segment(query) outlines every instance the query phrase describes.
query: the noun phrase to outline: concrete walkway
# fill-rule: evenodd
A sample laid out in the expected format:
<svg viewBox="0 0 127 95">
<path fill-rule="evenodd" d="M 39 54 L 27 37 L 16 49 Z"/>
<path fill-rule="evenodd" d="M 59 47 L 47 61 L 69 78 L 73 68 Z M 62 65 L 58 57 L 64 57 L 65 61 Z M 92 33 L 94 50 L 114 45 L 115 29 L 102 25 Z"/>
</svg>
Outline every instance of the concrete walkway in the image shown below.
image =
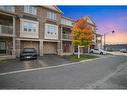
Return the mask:
<svg viewBox="0 0 127 95">
<path fill-rule="evenodd" d="M 107 52 L 110 54 L 114 55 L 118 55 L 127 56 L 127 53 L 117 52 Z"/>
</svg>

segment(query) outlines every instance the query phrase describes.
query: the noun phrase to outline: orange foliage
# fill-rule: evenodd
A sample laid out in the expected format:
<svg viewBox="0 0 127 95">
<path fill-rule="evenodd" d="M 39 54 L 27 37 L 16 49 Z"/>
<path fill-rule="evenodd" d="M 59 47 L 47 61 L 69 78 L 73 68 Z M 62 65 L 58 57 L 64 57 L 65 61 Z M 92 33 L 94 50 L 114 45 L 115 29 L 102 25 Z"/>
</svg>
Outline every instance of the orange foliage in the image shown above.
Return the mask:
<svg viewBox="0 0 127 95">
<path fill-rule="evenodd" d="M 73 43 L 76 45 L 80 45 L 89 46 L 92 42 L 92 41 L 94 38 L 94 34 L 91 27 L 88 25 L 87 21 L 83 19 L 79 19 L 75 24 L 72 29 L 73 33 L 72 31 L 73 35 Z"/>
</svg>

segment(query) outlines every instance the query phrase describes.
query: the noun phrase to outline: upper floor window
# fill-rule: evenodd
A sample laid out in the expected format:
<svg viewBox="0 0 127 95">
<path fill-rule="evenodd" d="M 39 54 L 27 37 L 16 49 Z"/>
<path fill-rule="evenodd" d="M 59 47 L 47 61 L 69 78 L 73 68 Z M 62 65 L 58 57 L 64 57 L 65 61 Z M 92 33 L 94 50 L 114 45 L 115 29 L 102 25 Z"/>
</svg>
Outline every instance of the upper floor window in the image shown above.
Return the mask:
<svg viewBox="0 0 127 95">
<path fill-rule="evenodd" d="M 32 22 L 24 21 L 23 25 L 25 25 L 23 27 L 25 32 L 36 32 L 37 30 L 37 24 Z"/>
<path fill-rule="evenodd" d="M 39 36 L 39 31 L 38 28 L 39 30 L 38 24 L 39 26 L 39 22 L 37 21 L 30 20 L 26 19 L 20 19 L 20 37 L 34 38 L 38 38 Z"/>
<path fill-rule="evenodd" d="M 56 20 L 56 14 L 53 12 L 47 12 L 47 18 L 54 20 Z"/>
<path fill-rule="evenodd" d="M 58 39 L 58 26 L 53 24 L 50 24 L 46 23 L 45 26 L 45 37 L 44 35 L 45 39 Z"/>
<path fill-rule="evenodd" d="M 37 11 L 36 7 L 30 6 L 24 6 L 24 12 L 27 13 L 34 15 L 38 14 L 37 13 Z"/>
<path fill-rule="evenodd" d="M 0 9 L 4 11 L 11 12 L 15 12 L 15 7 L 13 6 L 0 6 Z"/>
</svg>

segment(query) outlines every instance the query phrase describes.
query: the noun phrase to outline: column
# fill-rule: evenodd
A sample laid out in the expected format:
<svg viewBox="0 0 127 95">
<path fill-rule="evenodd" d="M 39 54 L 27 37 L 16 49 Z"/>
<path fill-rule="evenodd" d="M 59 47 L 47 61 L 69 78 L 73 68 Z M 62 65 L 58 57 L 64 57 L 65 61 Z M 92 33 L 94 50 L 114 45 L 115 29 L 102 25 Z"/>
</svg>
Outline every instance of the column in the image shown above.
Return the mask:
<svg viewBox="0 0 127 95">
<path fill-rule="evenodd" d="M 43 41 L 41 40 L 39 44 L 39 46 L 40 56 L 43 56 Z"/>
<path fill-rule="evenodd" d="M 21 40 L 17 39 L 19 40 L 16 40 L 16 56 L 19 57 L 20 57 L 20 48 Z"/>
<path fill-rule="evenodd" d="M 61 31 L 60 29 L 61 33 L 61 38 L 60 42 L 61 40 L 60 45 L 60 54 L 62 57 L 63 53 L 63 39 L 62 41 L 63 35 L 63 30 L 62 32 L 63 29 L 61 25 Z"/>
<path fill-rule="evenodd" d="M 12 54 L 15 58 L 16 56 L 16 49 L 15 46 L 16 48 L 15 41 L 16 41 L 15 36 L 16 36 L 15 31 L 15 17 L 13 17 L 13 45 Z"/>
</svg>

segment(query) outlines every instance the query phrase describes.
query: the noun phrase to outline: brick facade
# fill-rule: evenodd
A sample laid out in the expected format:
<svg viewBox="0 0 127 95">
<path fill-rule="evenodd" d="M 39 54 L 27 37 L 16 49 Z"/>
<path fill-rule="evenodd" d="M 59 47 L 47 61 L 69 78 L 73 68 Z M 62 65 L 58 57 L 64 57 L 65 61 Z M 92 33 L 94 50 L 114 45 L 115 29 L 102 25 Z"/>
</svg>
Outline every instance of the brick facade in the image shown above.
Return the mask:
<svg viewBox="0 0 127 95">
<path fill-rule="evenodd" d="M 74 46 L 72 44 L 72 39 L 68 38 L 67 39 L 63 39 L 63 28 L 66 28 L 71 29 L 73 25 L 70 26 L 68 25 L 61 24 L 61 19 L 64 19 L 73 23 L 76 22 L 72 20 L 64 17 L 62 16 L 62 12 L 55 6 L 33 6 L 37 9 L 37 13 L 38 14 L 34 15 L 27 13 L 24 12 L 24 6 L 15 6 L 15 12 L 11 13 L 10 12 L 6 14 L 5 15 L 5 16 L 9 14 L 14 20 L 15 18 L 15 22 L 12 23 L 15 23 L 15 36 L 12 36 L 12 38 L 15 37 L 15 42 L 12 44 L 15 44 L 15 53 L 18 58 L 20 54 L 20 51 L 24 48 L 35 48 L 40 56 L 43 56 L 43 54 L 49 54 L 54 52 L 54 54 L 63 55 L 73 54 L 74 48 Z M 21 29 L 21 19 L 24 19 L 38 22 L 38 38 L 22 37 L 21 37 L 20 33 L 22 32 Z M 53 39 L 45 39 L 45 25 L 46 23 L 56 25 L 58 26 L 58 38 L 57 40 Z M 47 12 L 52 12 L 56 14 L 57 19 L 55 20 L 54 20 L 47 18 Z M 66 46 L 69 46 L 66 48 L 66 50 L 62 48 Z M 0 14 L 4 13 L 4 11 L 0 11 Z M 69 34 L 68 32 L 67 37 Z M 67 52 L 64 52 L 65 50 Z M 68 44 L 65 43 L 67 42 Z M 3 35 L 2 37 L 4 37 Z M 48 50 L 49 48 L 49 52 Z M 68 51 L 67 49 L 68 48 Z"/>
</svg>

